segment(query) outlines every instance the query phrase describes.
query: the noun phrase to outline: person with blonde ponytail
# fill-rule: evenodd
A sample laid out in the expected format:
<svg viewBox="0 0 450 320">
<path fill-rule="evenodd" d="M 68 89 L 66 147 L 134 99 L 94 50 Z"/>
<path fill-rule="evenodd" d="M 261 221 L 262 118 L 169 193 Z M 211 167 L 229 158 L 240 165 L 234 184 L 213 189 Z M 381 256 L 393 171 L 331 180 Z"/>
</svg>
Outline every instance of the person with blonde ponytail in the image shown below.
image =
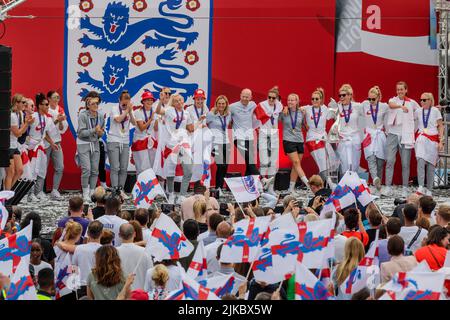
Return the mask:
<svg viewBox="0 0 450 320">
<path fill-rule="evenodd" d="M 415 117 L 418 122 L 418 131 L 415 143 L 415 152 L 417 160 L 417 170 L 419 187 L 417 192 L 421 194 L 432 195 L 431 190 L 433 186 L 435 167 L 439 157 L 438 152 L 443 151 L 444 147 L 443 141 L 444 137 L 444 130 L 443 121 L 441 113 L 437 107 L 434 107 L 434 97 L 432 93 L 426 93 L 422 93 L 420 102 L 422 107 L 416 110 Z M 426 177 L 426 188 L 425 185 L 425 175 Z"/>
<path fill-rule="evenodd" d="M 324 104 L 324 90 L 321 88 L 317 88 L 312 94 L 311 101 L 311 105 L 303 106 L 302 110 L 304 114 L 307 130 L 306 141 L 305 145 L 309 150 L 319 169 L 319 174 L 323 181 L 327 181 L 329 188 L 330 186 L 333 190 L 334 184 L 329 176 L 328 171 L 337 169 L 339 162 L 331 145 L 327 140 L 326 123 L 331 113 Z"/>
<path fill-rule="evenodd" d="M 386 187 L 383 191 L 384 196 L 392 196 L 392 183 L 397 153 L 398 149 L 401 157 L 402 169 L 402 183 L 403 187 L 402 196 L 408 196 L 408 186 L 410 174 L 410 165 L 411 151 L 414 146 L 414 113 L 420 107 L 415 101 L 407 97 L 408 91 L 408 86 L 405 82 L 401 81 L 396 84 L 397 96 L 389 100 L 389 111 L 387 121 L 386 173 L 386 177 L 385 181 Z"/>
<path fill-rule="evenodd" d="M 380 191 L 384 165 L 386 158 L 385 149 L 386 151 L 386 137 L 384 125 L 386 116 L 389 110 L 388 104 L 381 102 L 381 91 L 378 86 L 374 86 L 369 91 L 367 100 L 362 103 L 364 123 L 364 138 L 362 144 L 365 157 L 368 163 L 369 172 L 373 182 L 377 190 Z"/>
<path fill-rule="evenodd" d="M 353 101 L 353 88 L 348 84 L 343 84 L 339 90 L 339 104 L 332 100 L 329 107 L 336 111 L 335 117 L 339 116 L 340 118 L 338 130 L 339 134 L 339 140 L 337 148 L 337 153 L 341 164 L 340 169 L 342 176 L 349 170 L 357 172 L 359 170 L 361 154 L 361 140 L 358 120 L 362 113 L 362 105 Z"/>
<path fill-rule="evenodd" d="M 269 90 L 267 100 L 260 102 L 257 106 L 257 108 L 261 108 L 270 119 L 269 119 L 259 127 L 258 145 L 260 164 L 260 175 L 267 179 L 262 179 L 265 188 L 268 188 L 270 194 L 275 194 L 274 185 L 275 176 L 278 170 L 279 139 L 278 128 L 278 119 L 283 109 L 283 105 L 280 101 L 279 94 L 279 88 L 276 86 Z"/>
<path fill-rule="evenodd" d="M 338 264 L 331 275 L 332 281 L 329 286 L 329 290 L 335 295 L 337 300 L 351 300 L 351 294 L 345 294 L 340 288 L 352 271 L 358 266 L 359 262 L 363 259 L 365 255 L 364 246 L 362 242 L 358 239 L 354 237 L 346 239 L 344 250 L 344 258 L 342 262 Z"/>
</svg>

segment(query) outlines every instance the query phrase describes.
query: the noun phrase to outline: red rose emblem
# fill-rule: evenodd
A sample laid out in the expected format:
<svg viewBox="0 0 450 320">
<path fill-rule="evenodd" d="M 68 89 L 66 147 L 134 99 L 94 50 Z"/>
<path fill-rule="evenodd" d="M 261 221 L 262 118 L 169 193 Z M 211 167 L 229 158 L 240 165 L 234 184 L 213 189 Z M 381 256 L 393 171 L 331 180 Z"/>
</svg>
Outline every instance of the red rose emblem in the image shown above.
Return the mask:
<svg viewBox="0 0 450 320">
<path fill-rule="evenodd" d="M 193 65 L 199 61 L 199 57 L 196 51 L 187 51 L 185 55 L 185 60 L 184 60 L 187 64 L 192 65 Z"/>
<path fill-rule="evenodd" d="M 93 9 L 94 5 L 93 6 L 92 0 L 81 0 L 79 6 L 80 10 L 84 12 L 88 12 Z"/>
<path fill-rule="evenodd" d="M 144 10 L 147 8 L 147 4 L 145 0 L 134 0 L 133 7 L 133 9 L 139 12 L 145 11 Z"/>
<path fill-rule="evenodd" d="M 194 12 L 195 11 L 200 7 L 200 3 L 199 0 L 187 0 L 186 4 L 186 8 L 189 10 Z"/>
<path fill-rule="evenodd" d="M 134 52 L 131 60 L 134 65 L 139 66 L 145 63 L 146 61 L 146 59 L 143 52 L 141 51 L 139 52 Z"/>
<path fill-rule="evenodd" d="M 91 64 L 93 60 L 89 52 L 83 52 L 79 54 L 78 60 L 78 64 L 79 64 L 84 67 L 86 67 Z"/>
</svg>

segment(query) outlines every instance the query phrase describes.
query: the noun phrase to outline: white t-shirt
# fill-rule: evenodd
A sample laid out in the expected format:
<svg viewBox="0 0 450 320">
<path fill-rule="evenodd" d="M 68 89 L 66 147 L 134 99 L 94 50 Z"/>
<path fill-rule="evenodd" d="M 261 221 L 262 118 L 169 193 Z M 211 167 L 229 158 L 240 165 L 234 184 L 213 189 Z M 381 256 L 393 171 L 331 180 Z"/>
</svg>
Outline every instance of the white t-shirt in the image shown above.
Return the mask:
<svg viewBox="0 0 450 320">
<path fill-rule="evenodd" d="M 63 122 L 63 128 L 61 131 L 59 128 L 59 123 L 55 125 L 52 126 L 50 130 L 49 131 L 49 135 L 52 140 L 56 143 L 61 141 L 61 134 L 63 134 L 67 131 L 68 127 L 68 123 L 65 119 Z M 60 108 L 58 105 L 56 109 L 52 109 L 50 106 L 47 113 L 52 117 L 53 123 L 54 124 L 54 121 L 56 121 L 58 116 L 60 113 Z M 45 142 L 45 148 L 49 147 L 49 143 Z"/>
<path fill-rule="evenodd" d="M 73 264 L 79 267 L 81 285 L 83 286 L 87 285 L 87 280 L 88 276 L 92 269 L 95 265 L 95 254 L 97 250 L 101 247 L 101 243 L 95 243 L 91 242 L 89 243 L 76 246 L 72 259 Z"/>
<path fill-rule="evenodd" d="M 146 228 L 142 228 L 143 240 L 148 242 L 151 237 L 152 231 L 150 229 Z"/>
<path fill-rule="evenodd" d="M 34 118 L 34 122 L 30 125 L 29 136 L 30 137 L 29 148 L 31 150 L 44 139 L 47 132 L 51 130 L 52 125 L 54 126 L 52 119 L 50 115 L 40 115 L 37 111 L 31 116 Z"/>
<path fill-rule="evenodd" d="M 402 132 L 402 124 L 403 112 L 402 108 L 393 109 L 389 108 L 388 115 L 387 128 L 387 132 L 391 134 L 395 134 L 396 135 L 401 136 Z M 409 112 L 414 112 L 421 107 L 416 102 L 410 98 L 408 102 L 396 97 L 389 99 L 389 103 L 394 103 L 401 106 L 404 105 L 409 109 Z"/>
<path fill-rule="evenodd" d="M 106 215 L 106 214 L 96 219 L 102 223 L 104 228 L 111 230 L 114 234 L 113 246 L 117 247 L 121 244 L 121 240 L 119 236 L 119 230 L 121 225 L 129 222 L 115 215 Z"/>
<path fill-rule="evenodd" d="M 425 134 L 432 135 L 436 135 L 439 133 L 438 130 L 437 122 L 438 120 L 442 120 L 442 116 L 441 113 L 438 108 L 434 107 L 431 107 L 431 110 L 425 110 L 422 108 L 417 109 L 415 113 L 415 116 L 418 121 L 418 128 L 420 132 L 424 132 L 424 126 L 423 117 L 429 115 L 427 129 L 427 133 Z"/>
<path fill-rule="evenodd" d="M 214 242 L 206 246 L 205 247 L 207 263 L 207 268 L 208 274 L 211 274 L 220 270 L 220 264 L 217 258 L 217 250 L 220 245 L 226 241 L 226 239 L 222 238 L 217 238 Z"/>
<path fill-rule="evenodd" d="M 135 272 L 136 276 L 131 288 L 133 290 L 140 289 L 144 289 L 145 283 L 146 274 L 149 269 L 153 267 L 153 263 L 150 256 L 143 246 L 141 247 L 133 243 L 123 243 L 121 246 L 117 247 L 118 253 L 120 257 L 122 270 L 125 278 L 127 278 L 129 274 Z"/>
<path fill-rule="evenodd" d="M 52 266 L 48 263 L 44 261 L 40 261 L 42 262 L 38 265 L 35 265 L 30 262 L 34 269 L 34 274 L 36 278 L 37 278 L 39 271 L 47 268 L 52 269 L 53 269 Z"/>
<path fill-rule="evenodd" d="M 182 270 L 179 269 L 182 267 L 178 266 L 171 265 L 167 267 L 169 276 L 169 279 L 166 285 L 165 289 L 169 292 L 173 291 L 174 290 L 179 289 L 181 283 L 182 277 Z M 148 292 L 152 292 L 156 286 L 153 280 L 152 279 L 152 275 L 154 270 L 154 266 L 148 270 L 146 274 L 145 281 L 144 291 Z"/>
<path fill-rule="evenodd" d="M 180 124 L 178 128 L 178 129 L 182 129 L 186 130 L 186 126 L 193 123 L 189 113 L 186 110 L 178 111 L 173 107 L 172 106 L 168 106 L 165 110 L 165 122 L 166 126 L 169 130 L 169 132 L 176 130 L 177 120 L 177 118 Z"/>
<path fill-rule="evenodd" d="M 260 129 L 271 132 L 269 131 L 272 129 L 278 129 L 278 121 L 280 114 L 283 110 L 283 106 L 280 101 L 276 100 L 274 106 L 270 106 L 268 100 L 265 100 L 259 104 L 264 110 L 267 115 L 271 117 L 266 123 L 261 125 Z M 273 120 L 273 125 L 272 123 Z"/>
<path fill-rule="evenodd" d="M 378 112 L 376 118 L 376 124 L 374 124 L 373 117 L 372 117 L 371 104 L 367 100 L 362 103 L 362 113 L 364 120 L 364 127 L 367 128 L 380 129 L 384 128 L 385 118 L 389 111 L 389 107 L 388 104 L 379 102 L 378 107 Z M 374 114 L 376 113 L 377 105 L 373 105 L 372 108 Z"/>
<path fill-rule="evenodd" d="M 117 105 L 112 108 L 110 115 L 110 127 L 108 133 L 108 142 L 114 142 L 124 144 L 129 144 L 130 119 L 130 115 L 127 115 L 123 122 L 116 122 L 114 119 L 122 114 L 126 111 L 121 108 L 120 105 Z"/>
<path fill-rule="evenodd" d="M 405 245 L 405 249 L 406 249 L 418 231 L 419 227 L 415 226 L 409 226 L 411 227 L 402 226 L 399 235 L 404 241 Z M 427 237 L 428 233 L 427 229 L 422 228 L 421 232 L 416 240 L 412 245 L 410 249 L 413 253 L 414 252 L 422 246 L 422 242 L 423 238 Z"/>
<path fill-rule="evenodd" d="M 335 247 L 335 259 L 337 263 L 338 263 L 342 262 L 344 258 L 345 244 L 348 238 L 345 237 L 345 236 L 338 234 L 336 234 L 334 239 Z"/>
<path fill-rule="evenodd" d="M 209 111 L 206 105 L 204 105 L 202 109 L 198 109 L 194 106 L 196 105 L 191 105 L 187 107 L 185 111 L 188 112 L 191 119 L 192 123 L 197 123 L 202 115 L 206 116 Z M 206 118 L 203 120 L 202 120 L 201 124 L 206 125 Z M 196 112 L 197 109 L 197 114 Z"/>
<path fill-rule="evenodd" d="M 18 148 L 18 139 L 11 131 L 10 134 L 10 149 L 14 149 Z M 19 130 L 20 128 L 19 123 L 19 119 L 17 113 L 13 112 L 12 114 L 11 112 L 11 127 L 16 126 Z M 23 123 L 23 122 L 24 121 L 20 122 Z"/>
<path fill-rule="evenodd" d="M 134 135 L 133 140 L 135 141 L 143 139 L 151 135 L 153 135 L 154 131 L 154 127 L 156 120 L 156 114 L 155 114 L 151 123 L 149 127 L 145 131 L 141 131 L 137 125 L 136 126 Z M 140 108 L 134 112 L 134 117 L 136 121 L 136 122 L 141 121 L 145 123 L 151 118 L 153 113 L 155 113 L 155 110 L 152 106 L 152 109 L 148 111 L 146 110 L 142 107 L 143 108 Z"/>
<path fill-rule="evenodd" d="M 349 138 L 353 140 L 357 138 L 359 139 L 360 132 L 359 131 L 358 118 L 362 113 L 362 107 L 360 103 L 351 102 L 351 111 L 349 112 L 350 105 L 344 106 L 340 104 L 338 105 L 340 118 L 339 129 L 340 134 L 344 139 Z M 347 123 L 345 115 L 347 115 L 347 119 L 349 116 L 349 120 Z"/>
<path fill-rule="evenodd" d="M 322 136 L 326 137 L 326 126 L 328 114 L 328 108 L 323 105 L 319 108 L 314 108 L 314 115 L 313 114 L 313 106 L 309 105 L 304 107 L 305 112 L 305 116 L 306 122 L 308 126 L 308 131 L 306 137 L 306 141 L 312 141 L 317 139 L 317 136 Z M 319 117 L 317 128 L 316 127 L 314 119 L 315 114 L 316 122 Z M 320 119 L 319 116 L 319 109 L 320 111 Z"/>
</svg>

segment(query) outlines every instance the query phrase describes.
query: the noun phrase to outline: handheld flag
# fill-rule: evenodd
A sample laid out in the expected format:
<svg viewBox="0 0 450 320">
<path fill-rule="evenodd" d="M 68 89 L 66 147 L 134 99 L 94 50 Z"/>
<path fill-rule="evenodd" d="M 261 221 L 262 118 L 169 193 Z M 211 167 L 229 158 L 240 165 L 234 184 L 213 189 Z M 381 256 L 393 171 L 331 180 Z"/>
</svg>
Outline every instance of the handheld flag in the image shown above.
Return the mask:
<svg viewBox="0 0 450 320">
<path fill-rule="evenodd" d="M 237 293 L 239 286 L 246 279 L 241 279 L 232 274 L 220 275 L 213 277 L 207 279 L 199 282 L 201 285 L 209 289 L 216 295 L 221 298 L 225 295 L 229 294 L 234 295 Z"/>
<path fill-rule="evenodd" d="M 25 265 L 27 269 L 29 265 L 32 235 L 32 226 L 34 222 L 30 221 L 30 225 L 18 232 L 4 239 L 0 240 L 0 273 L 4 274 L 5 276 L 9 276 L 15 273 L 18 268 L 22 265 Z"/>
<path fill-rule="evenodd" d="M 14 191 L 1 191 L 0 194 L 0 231 L 4 229 L 6 225 L 8 218 L 9 214 L 5 206 L 5 202 L 13 197 L 14 197 L 15 193 Z"/>
<path fill-rule="evenodd" d="M 33 279 L 30 274 L 29 269 L 29 264 L 21 264 L 14 274 L 10 276 L 11 282 L 9 289 L 6 295 L 6 300 L 37 300 L 36 291 L 34 284 Z"/>
<path fill-rule="evenodd" d="M 257 174 L 252 176 L 248 176 L 233 178 L 224 178 L 233 195 L 238 203 L 250 202 L 261 196 L 259 191 L 261 183 Z"/>
<path fill-rule="evenodd" d="M 207 262 L 205 246 L 203 241 L 199 241 L 199 242 L 192 260 L 187 271 L 187 274 L 190 278 L 198 280 L 202 280 L 206 279 L 207 275 Z"/>
<path fill-rule="evenodd" d="M 183 274 L 182 277 L 181 287 L 180 288 L 169 293 L 168 297 L 164 300 L 221 300 L 209 289 L 204 287 L 194 280 L 188 277 L 187 275 Z"/>
<path fill-rule="evenodd" d="M 157 195 L 165 195 L 165 193 L 152 169 L 148 169 L 138 175 L 137 181 L 132 191 L 135 206 L 138 208 L 143 208 L 148 209 L 151 205 Z"/>
<path fill-rule="evenodd" d="M 444 273 L 432 272 L 398 272 L 392 279 L 381 288 L 388 291 L 390 299 L 395 300 L 439 300 L 442 292 L 446 275 Z"/>
<path fill-rule="evenodd" d="M 331 296 L 327 289 L 324 285 L 313 273 L 301 263 L 297 262 L 296 266 L 295 277 L 295 294 L 296 300 L 328 300 Z"/>
</svg>

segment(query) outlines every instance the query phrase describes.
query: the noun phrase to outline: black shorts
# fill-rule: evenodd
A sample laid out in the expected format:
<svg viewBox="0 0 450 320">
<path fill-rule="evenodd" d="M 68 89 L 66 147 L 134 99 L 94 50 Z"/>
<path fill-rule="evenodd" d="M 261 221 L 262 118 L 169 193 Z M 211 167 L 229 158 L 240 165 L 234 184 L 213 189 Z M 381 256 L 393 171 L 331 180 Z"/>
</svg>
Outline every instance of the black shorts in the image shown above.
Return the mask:
<svg viewBox="0 0 450 320">
<path fill-rule="evenodd" d="M 283 139 L 283 146 L 285 154 L 295 153 L 293 152 L 295 152 L 299 154 L 303 154 L 304 152 L 304 145 L 302 142 L 298 142 L 284 141 Z"/>
<path fill-rule="evenodd" d="M 9 149 L 9 158 L 12 159 L 14 158 L 14 155 L 20 155 L 20 153 L 18 149 L 17 148 L 15 149 Z"/>
</svg>

